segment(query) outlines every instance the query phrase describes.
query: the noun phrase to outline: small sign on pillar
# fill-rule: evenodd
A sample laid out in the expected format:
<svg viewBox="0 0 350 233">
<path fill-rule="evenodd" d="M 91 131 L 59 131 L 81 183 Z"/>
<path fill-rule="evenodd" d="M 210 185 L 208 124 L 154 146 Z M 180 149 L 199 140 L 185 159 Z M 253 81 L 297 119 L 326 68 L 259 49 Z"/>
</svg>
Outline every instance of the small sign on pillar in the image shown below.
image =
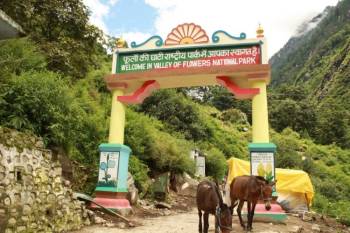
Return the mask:
<svg viewBox="0 0 350 233">
<path fill-rule="evenodd" d="M 119 159 L 120 153 L 121 152 L 118 151 L 114 152 L 101 152 L 100 155 L 99 174 L 97 187 L 113 187 L 117 190 L 118 179 L 118 175 Z"/>
<path fill-rule="evenodd" d="M 274 152 L 257 152 L 253 151 L 250 153 L 251 165 L 251 174 L 254 175 L 264 177 L 267 181 L 272 182 L 275 178 Z"/>
<path fill-rule="evenodd" d="M 99 146 L 100 152 L 99 175 L 96 189 L 95 190 L 95 195 L 94 202 L 106 208 L 116 210 L 121 214 L 126 215 L 131 212 L 131 207 L 129 202 L 126 198 L 128 190 L 127 177 L 128 179 L 128 168 L 129 158 L 131 151 L 129 147 L 122 144 L 118 144 L 104 143 Z M 94 208 L 100 208 L 92 202 L 91 207 Z"/>
<path fill-rule="evenodd" d="M 250 143 L 248 146 L 250 154 L 250 167 L 251 175 L 260 176 L 264 177 L 268 182 L 276 181 L 275 164 L 275 159 L 274 155 L 276 151 L 276 145 L 272 143 Z M 270 211 L 265 209 L 265 204 L 261 202 L 257 204 L 255 211 L 254 220 L 267 221 L 271 221 L 282 222 L 286 220 L 287 216 L 283 210 L 280 206 L 276 201 L 278 195 L 276 189 L 276 185 L 273 188 L 271 207 Z"/>
<path fill-rule="evenodd" d="M 274 154 L 276 150 L 276 145 L 272 143 L 250 143 L 248 147 L 250 152 L 250 169 L 251 175 L 259 176 L 263 177 L 269 182 L 275 181 L 276 179 L 275 174 L 275 161 Z M 275 188 L 274 186 L 274 190 L 276 192 Z M 276 193 L 274 192 L 274 196 Z"/>
</svg>

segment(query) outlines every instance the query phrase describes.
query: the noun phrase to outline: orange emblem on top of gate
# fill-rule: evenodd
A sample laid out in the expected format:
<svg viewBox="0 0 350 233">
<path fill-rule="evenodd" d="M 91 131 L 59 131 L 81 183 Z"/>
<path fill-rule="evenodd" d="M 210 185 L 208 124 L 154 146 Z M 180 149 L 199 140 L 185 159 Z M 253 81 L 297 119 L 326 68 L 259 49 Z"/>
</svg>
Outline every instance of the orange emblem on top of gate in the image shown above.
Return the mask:
<svg viewBox="0 0 350 233">
<path fill-rule="evenodd" d="M 208 43 L 209 39 L 205 31 L 198 25 L 192 23 L 188 24 L 187 23 L 176 26 L 170 33 L 169 33 L 166 40 L 165 41 L 165 45 L 171 45 L 190 44 L 197 44 Z"/>
</svg>

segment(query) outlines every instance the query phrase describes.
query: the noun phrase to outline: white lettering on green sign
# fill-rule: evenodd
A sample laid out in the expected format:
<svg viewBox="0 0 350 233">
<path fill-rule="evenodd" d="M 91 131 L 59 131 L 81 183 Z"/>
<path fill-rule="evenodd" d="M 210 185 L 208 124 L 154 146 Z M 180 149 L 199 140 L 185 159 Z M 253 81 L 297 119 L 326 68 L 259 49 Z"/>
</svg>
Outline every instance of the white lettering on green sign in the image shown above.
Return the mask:
<svg viewBox="0 0 350 233">
<path fill-rule="evenodd" d="M 261 63 L 260 46 L 256 45 L 246 48 L 218 48 L 198 49 L 186 51 L 178 50 L 174 51 L 146 52 L 130 54 L 122 53 L 118 54 L 117 69 L 117 73 L 139 72 L 141 71 L 165 69 L 174 69 L 195 68 L 206 67 L 225 66 L 240 65 L 259 64 Z"/>
</svg>

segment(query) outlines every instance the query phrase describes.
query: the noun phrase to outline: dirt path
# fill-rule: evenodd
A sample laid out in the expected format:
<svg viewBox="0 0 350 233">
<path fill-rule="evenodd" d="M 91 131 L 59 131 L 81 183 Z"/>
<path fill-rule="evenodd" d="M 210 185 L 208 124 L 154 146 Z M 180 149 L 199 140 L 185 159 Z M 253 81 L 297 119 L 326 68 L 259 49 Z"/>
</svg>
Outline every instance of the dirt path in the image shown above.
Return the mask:
<svg viewBox="0 0 350 233">
<path fill-rule="evenodd" d="M 189 213 L 178 214 L 169 216 L 165 216 L 153 218 L 147 218 L 142 220 L 140 219 L 137 221 L 142 221 L 142 226 L 126 229 L 110 228 L 98 226 L 87 227 L 82 230 L 74 233 L 116 233 L 116 232 L 120 233 L 124 233 L 128 232 L 137 233 L 181 233 L 198 232 L 197 228 L 198 220 L 197 214 L 193 211 Z"/>
<path fill-rule="evenodd" d="M 176 214 L 170 216 L 166 216 L 151 218 L 137 219 L 142 225 L 134 228 L 124 229 L 109 227 L 105 227 L 97 225 L 87 227 L 79 231 L 75 231 L 74 233 L 187 233 L 198 232 L 198 216 L 194 208 L 191 212 Z M 287 224 L 258 223 L 258 222 L 253 224 L 254 229 L 253 232 L 258 233 L 285 233 L 298 232 L 298 228 L 302 227 L 302 233 L 321 232 L 333 233 L 340 232 L 349 232 L 344 229 L 344 231 L 327 226 L 324 224 L 317 225 L 321 231 L 312 230 L 313 225 L 316 226 L 313 223 L 305 222 L 296 217 L 288 216 Z M 238 224 L 238 219 L 236 215 L 233 220 L 233 228 L 235 233 L 242 233 L 244 232 Z M 209 232 L 214 232 L 214 217 L 210 216 L 210 225 Z"/>
</svg>

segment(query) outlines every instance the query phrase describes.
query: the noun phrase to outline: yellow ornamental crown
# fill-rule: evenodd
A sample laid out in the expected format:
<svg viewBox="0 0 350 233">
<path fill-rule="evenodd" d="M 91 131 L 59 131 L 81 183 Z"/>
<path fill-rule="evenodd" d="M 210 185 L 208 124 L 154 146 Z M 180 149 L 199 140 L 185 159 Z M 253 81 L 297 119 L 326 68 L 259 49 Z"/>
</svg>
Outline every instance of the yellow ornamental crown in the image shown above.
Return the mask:
<svg viewBox="0 0 350 233">
<path fill-rule="evenodd" d="M 261 26 L 260 23 L 257 30 L 256 29 L 257 37 L 257 38 L 261 38 L 264 37 L 264 30 Z"/>
<path fill-rule="evenodd" d="M 116 41 L 116 47 L 119 48 L 125 48 L 126 46 L 126 41 L 121 37 L 120 39 L 119 37 Z"/>
</svg>

